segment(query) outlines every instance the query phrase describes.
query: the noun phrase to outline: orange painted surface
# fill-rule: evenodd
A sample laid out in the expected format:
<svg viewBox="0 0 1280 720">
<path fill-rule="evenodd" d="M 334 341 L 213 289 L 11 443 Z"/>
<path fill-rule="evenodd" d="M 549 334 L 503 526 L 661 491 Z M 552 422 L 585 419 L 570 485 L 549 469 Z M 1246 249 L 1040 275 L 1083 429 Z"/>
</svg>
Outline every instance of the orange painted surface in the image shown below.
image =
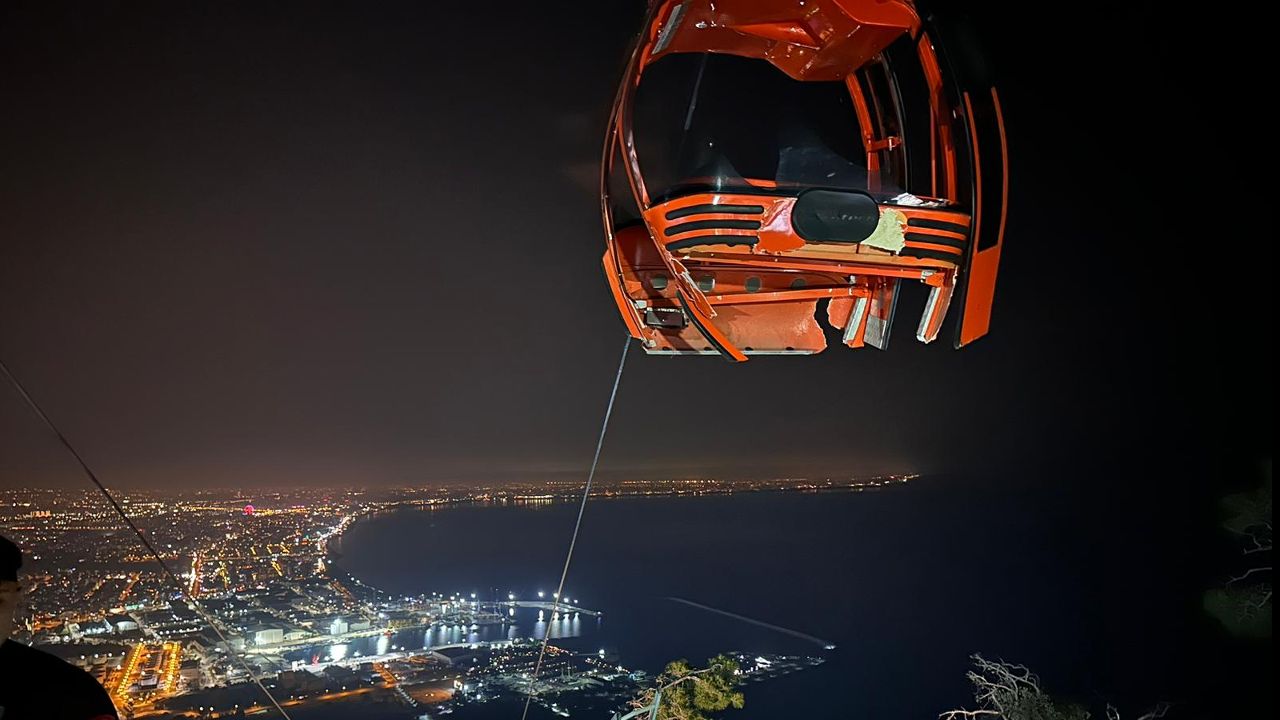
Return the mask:
<svg viewBox="0 0 1280 720">
<path fill-rule="evenodd" d="M 718 353 L 740 362 L 752 353 L 806 353 L 822 351 L 826 342 L 815 318 L 818 300 L 829 299 L 827 322 L 838 328 L 847 323 L 855 300 L 898 280 L 913 280 L 943 290 L 942 300 L 922 323 L 929 339 L 942 327 L 953 287 L 965 288 L 958 345 L 987 333 L 1005 225 L 1008 181 L 1006 140 L 996 91 L 989 88 L 999 122 L 1000 148 L 979 148 L 968 92 L 959 92 L 936 42 L 910 0 L 660 0 L 652 3 L 615 98 L 603 150 L 600 180 L 606 247 L 602 263 L 610 293 L 628 331 L 652 353 Z M 878 183 L 882 164 L 890 174 L 902 172 L 900 149 L 906 139 L 880 133 L 900 132 L 896 121 L 885 126 L 883 92 L 867 80 L 869 67 L 895 83 L 881 55 L 904 36 L 911 39 L 904 56 L 919 64 L 924 83 L 919 102 L 904 113 L 929 113 L 928 136 L 918 131 L 909 152 L 928 151 L 928 178 L 911 180 L 915 196 L 929 208 L 900 202 L 891 206 L 907 218 L 905 247 L 897 252 L 852 242 L 806 242 L 793 227 L 791 216 L 801 189 L 783 188 L 768 178 L 745 178 L 731 191 L 687 193 L 655 203 L 651 200 L 632 134 L 632 103 L 646 66 L 674 53 L 716 53 L 765 60 L 795 81 L 838 81 L 846 86 L 858 120 L 849 130 L 861 139 L 869 172 Z M 643 221 L 615 228 L 609 196 L 615 161 L 624 165 L 626 186 L 611 191 L 630 193 Z M 999 218 L 980 218 L 983 163 L 1003 163 L 1004 188 Z M 982 225 L 998 221 L 1000 244 L 978 253 L 974 248 Z M 859 348 L 865 328 L 858 328 L 847 344 Z M 952 107 L 947 98 L 962 97 L 962 107 Z"/>
</svg>

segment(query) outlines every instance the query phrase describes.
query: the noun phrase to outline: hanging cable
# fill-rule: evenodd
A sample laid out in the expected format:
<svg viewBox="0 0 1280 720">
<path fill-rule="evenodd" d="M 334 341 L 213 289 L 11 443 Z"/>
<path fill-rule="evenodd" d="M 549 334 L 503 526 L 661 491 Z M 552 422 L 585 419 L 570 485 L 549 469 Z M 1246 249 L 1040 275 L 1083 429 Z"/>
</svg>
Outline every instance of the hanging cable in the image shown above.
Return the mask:
<svg viewBox="0 0 1280 720">
<path fill-rule="evenodd" d="M 587 479 L 584 489 L 558 587 L 553 597 L 553 619 L 558 610 L 574 551 L 586 505 L 589 497 L 600 456 L 632 338 L 628 336 L 625 341 L 620 361 L 612 388 Z M 526 720 L 533 694 L 533 689 L 541 668 L 549 642 L 552 623 L 547 621 L 538 657 L 530 681 L 521 719 Z"/>
<path fill-rule="evenodd" d="M 131 529 L 157 562 L 166 576 L 170 579 L 180 596 L 185 597 L 192 608 L 215 633 L 228 649 L 228 654 L 235 658 L 274 707 L 287 720 L 291 720 L 288 714 L 274 697 L 248 663 L 231 650 L 230 642 L 218 626 L 193 597 L 188 595 L 184 585 L 140 529 L 127 514 L 86 462 L 38 404 L 4 362 L 0 358 L 0 369 L 19 393 L 22 398 L 74 458 L 84 472 L 127 526 Z"/>
</svg>

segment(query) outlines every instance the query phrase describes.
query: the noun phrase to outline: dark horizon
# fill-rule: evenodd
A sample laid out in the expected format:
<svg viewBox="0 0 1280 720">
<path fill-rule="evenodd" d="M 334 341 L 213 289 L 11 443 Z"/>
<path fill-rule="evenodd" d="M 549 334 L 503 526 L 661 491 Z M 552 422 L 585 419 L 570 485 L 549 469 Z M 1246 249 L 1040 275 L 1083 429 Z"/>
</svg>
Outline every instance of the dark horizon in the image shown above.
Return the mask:
<svg viewBox="0 0 1280 720">
<path fill-rule="evenodd" d="M 580 492 L 584 479 L 584 472 L 572 471 L 554 475 L 545 474 L 528 477 L 497 477 L 484 480 L 461 477 L 424 481 L 418 483 L 365 485 L 361 484 L 326 485 L 306 484 L 265 484 L 206 486 L 186 488 L 106 484 L 109 491 L 115 491 L 162 494 L 205 493 L 285 494 L 291 492 L 363 492 L 378 493 L 402 491 L 474 489 L 520 486 L 553 485 L 558 489 L 571 488 Z M 617 472 L 607 474 L 598 472 L 593 487 L 613 488 L 622 483 L 674 483 L 708 481 L 736 484 L 776 481 L 842 482 L 906 476 L 925 481 L 951 481 L 949 477 L 941 475 L 921 475 L 906 471 L 898 472 L 806 475 L 794 474 L 714 474 L 628 475 Z M 82 486 L 17 486 L 0 488 L 0 492 L 82 492 L 95 495 L 102 492 L 86 481 Z"/>
</svg>

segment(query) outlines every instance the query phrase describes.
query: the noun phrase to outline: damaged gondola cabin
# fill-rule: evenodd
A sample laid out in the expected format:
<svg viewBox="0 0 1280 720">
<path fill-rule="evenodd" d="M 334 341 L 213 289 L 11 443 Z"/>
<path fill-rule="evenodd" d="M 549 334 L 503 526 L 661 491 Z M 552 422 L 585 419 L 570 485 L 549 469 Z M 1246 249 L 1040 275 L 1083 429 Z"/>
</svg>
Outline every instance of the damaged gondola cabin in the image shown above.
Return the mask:
<svg viewBox="0 0 1280 720">
<path fill-rule="evenodd" d="M 988 333 L 1005 222 L 1008 179 L 1005 134 L 999 99 L 973 42 L 961 23 L 945 21 L 906 0 L 654 0 L 613 102 L 600 175 L 606 242 L 603 270 L 627 329 L 652 354 L 717 354 L 739 362 L 754 354 L 812 354 L 828 344 L 817 317 L 820 301 L 827 301 L 825 318 L 849 347 L 887 347 L 902 281 L 921 282 L 929 289 L 916 334 L 925 343 L 935 341 L 950 310 L 957 349 Z"/>
</svg>

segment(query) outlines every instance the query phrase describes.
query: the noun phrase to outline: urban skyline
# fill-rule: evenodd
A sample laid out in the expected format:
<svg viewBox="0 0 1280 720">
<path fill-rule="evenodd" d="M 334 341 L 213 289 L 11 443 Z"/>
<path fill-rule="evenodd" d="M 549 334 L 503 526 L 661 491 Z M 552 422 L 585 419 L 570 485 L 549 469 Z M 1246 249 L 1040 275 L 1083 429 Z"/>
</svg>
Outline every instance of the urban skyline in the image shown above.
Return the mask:
<svg viewBox="0 0 1280 720">
<path fill-rule="evenodd" d="M 173 709 L 202 708 L 203 698 L 252 696 L 246 662 L 261 680 L 286 689 L 290 703 L 347 699 L 376 691 L 392 692 L 409 704 L 445 702 L 480 688 L 518 690 L 514 661 L 526 677 L 537 643 L 515 636 L 482 639 L 471 631 L 515 622 L 517 608 L 538 608 L 538 620 L 598 615 L 567 591 L 562 599 L 549 590 L 457 590 L 395 599 L 332 567 L 333 544 L 359 519 L 406 508 L 434 511 L 465 505 L 538 508 L 579 499 L 580 484 L 538 482 L 497 484 L 489 487 L 441 486 L 374 491 L 329 489 L 237 491 L 120 492 L 116 499 L 183 584 L 178 588 L 97 491 L 34 489 L 0 491 L 0 530 L 22 540 L 29 558 L 22 576 L 29 610 L 19 615 L 20 637 L 87 669 L 104 685 L 127 718 Z M 691 497 L 745 493 L 873 491 L 906 483 L 917 476 L 900 475 L 871 478 L 736 480 L 706 478 L 604 482 L 591 492 L 596 501 L 641 497 Z M 565 662 L 550 662 L 540 673 L 547 694 L 567 691 L 560 680 L 600 671 L 608 684 L 629 676 L 620 687 L 634 694 L 642 678 L 612 662 L 598 666 L 603 654 L 568 674 Z M 286 654 L 310 647 L 342 647 L 356 639 L 380 637 L 376 657 L 322 657 L 284 662 Z M 424 628 L 441 644 L 399 649 L 385 639 Z M 469 659 L 484 656 L 485 668 L 451 672 L 459 659 L 448 654 L 456 646 Z M 567 663 L 574 654 L 556 648 Z M 320 679 L 308 682 L 301 669 Z"/>
</svg>

